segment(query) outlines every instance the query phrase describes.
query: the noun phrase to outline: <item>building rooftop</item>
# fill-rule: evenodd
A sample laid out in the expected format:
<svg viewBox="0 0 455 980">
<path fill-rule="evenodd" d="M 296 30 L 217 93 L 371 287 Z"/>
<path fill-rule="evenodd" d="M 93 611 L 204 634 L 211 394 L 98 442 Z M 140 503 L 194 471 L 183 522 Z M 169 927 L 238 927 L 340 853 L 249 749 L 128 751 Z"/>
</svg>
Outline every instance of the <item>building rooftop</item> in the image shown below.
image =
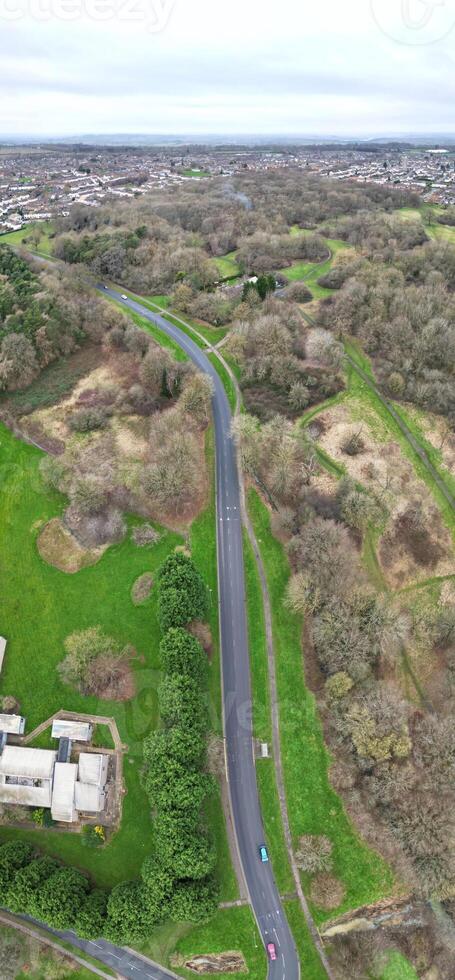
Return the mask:
<svg viewBox="0 0 455 980">
<path fill-rule="evenodd" d="M 23 734 L 25 727 L 25 719 L 18 715 L 0 713 L 0 731 L 11 734 Z"/>
<path fill-rule="evenodd" d="M 107 756 L 102 754 L 92 753 L 85 753 L 81 752 L 79 756 L 79 778 L 80 782 L 95 785 L 105 785 L 107 772 Z"/>
<path fill-rule="evenodd" d="M 51 813 L 53 819 L 57 821 L 69 822 L 73 822 L 77 819 L 77 815 L 75 807 L 75 788 L 78 768 L 77 764 L 65 763 L 59 763 L 57 762 L 55 766 Z"/>
<path fill-rule="evenodd" d="M 90 742 L 93 732 L 93 727 L 90 723 L 61 719 L 55 719 L 52 725 L 52 737 L 60 739 L 65 737 L 75 741 Z"/>
<path fill-rule="evenodd" d="M 0 758 L 0 776 L 9 775 L 35 779 L 51 779 L 57 755 L 56 751 L 10 745 L 6 745 Z"/>
<path fill-rule="evenodd" d="M 75 804 L 78 811 L 84 812 L 99 813 L 104 809 L 105 801 L 105 795 L 98 785 L 88 784 L 89 783 L 76 782 L 75 787 Z"/>
</svg>

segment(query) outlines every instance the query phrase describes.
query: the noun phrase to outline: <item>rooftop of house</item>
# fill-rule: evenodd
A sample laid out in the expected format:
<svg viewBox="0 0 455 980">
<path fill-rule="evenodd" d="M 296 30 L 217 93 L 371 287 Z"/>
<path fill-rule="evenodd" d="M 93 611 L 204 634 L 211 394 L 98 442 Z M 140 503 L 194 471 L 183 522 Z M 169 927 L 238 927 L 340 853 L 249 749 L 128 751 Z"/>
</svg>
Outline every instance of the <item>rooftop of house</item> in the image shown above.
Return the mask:
<svg viewBox="0 0 455 980">
<path fill-rule="evenodd" d="M 68 738 L 73 741 L 90 742 L 93 732 L 93 726 L 86 722 L 61 719 L 54 719 L 52 726 L 51 738 Z"/>
<path fill-rule="evenodd" d="M 6 714 L 0 713 L 0 732 L 11 734 L 23 734 L 25 727 L 25 720 L 22 716 L 11 714 Z"/>
</svg>

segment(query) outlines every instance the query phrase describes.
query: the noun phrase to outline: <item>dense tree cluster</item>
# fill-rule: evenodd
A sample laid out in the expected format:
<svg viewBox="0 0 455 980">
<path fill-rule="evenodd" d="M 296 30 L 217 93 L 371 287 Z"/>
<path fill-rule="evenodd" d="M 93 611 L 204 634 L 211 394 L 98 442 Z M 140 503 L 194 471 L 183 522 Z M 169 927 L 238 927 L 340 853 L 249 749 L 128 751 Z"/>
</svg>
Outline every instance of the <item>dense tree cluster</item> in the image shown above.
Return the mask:
<svg viewBox="0 0 455 980">
<path fill-rule="evenodd" d="M 262 420 L 269 420 L 276 412 L 294 417 L 302 413 L 305 408 L 338 392 L 344 385 L 341 371 L 342 361 L 342 347 L 328 330 L 308 330 L 297 305 L 275 299 L 269 299 L 260 307 L 243 304 L 237 311 L 239 319 L 235 321 L 229 335 L 227 347 L 240 365 L 242 373 L 241 386 L 247 408 Z"/>
<path fill-rule="evenodd" d="M 48 362 L 75 348 L 84 335 L 82 326 L 75 317 L 68 319 L 65 308 L 47 291 L 43 289 L 43 284 L 38 276 L 32 272 L 28 263 L 13 252 L 8 246 L 2 245 L 0 249 L 0 391 L 27 387 Z"/>
<path fill-rule="evenodd" d="M 107 893 L 91 889 L 88 879 L 77 870 L 63 866 L 49 856 L 43 856 L 27 843 L 16 840 L 0 845 L 0 904 L 14 912 L 33 916 L 60 930 L 75 929 L 82 937 L 97 938 L 106 928 Z"/>
<path fill-rule="evenodd" d="M 455 399 L 452 374 L 455 361 L 455 319 L 452 286 L 446 279 L 451 274 L 455 275 L 455 250 L 452 246 L 429 245 L 401 256 L 399 266 L 369 263 L 345 282 L 343 288 L 322 311 L 323 321 L 337 332 L 358 337 L 366 350 L 375 360 L 378 377 L 390 395 L 408 400 L 455 420 Z M 443 261 L 448 255 L 452 264 Z"/>
<path fill-rule="evenodd" d="M 337 789 L 353 788 L 378 815 L 398 846 L 398 860 L 408 860 L 406 874 L 421 895 L 444 898 L 452 891 L 455 874 L 455 863 L 452 850 L 455 758 L 455 740 L 450 719 L 422 715 L 405 702 L 393 680 L 383 681 L 384 665 L 396 663 L 413 623 L 385 597 L 375 593 L 364 584 L 357 551 L 345 527 L 331 519 L 311 518 L 289 542 L 289 553 L 295 570 L 287 589 L 286 604 L 296 613 L 305 612 L 308 618 L 315 657 L 324 680 L 325 703 L 329 713 L 328 734 L 332 748 L 351 760 L 352 783 L 340 777 Z M 427 633 L 451 646 L 453 639 L 451 606 L 426 623 Z M 435 807 L 435 787 L 442 799 Z"/>
<path fill-rule="evenodd" d="M 209 259 L 239 249 L 238 260 L 242 271 L 258 274 L 286 266 L 296 259 L 320 260 L 327 254 L 327 247 L 318 235 L 289 237 L 288 228 L 294 224 L 313 229 L 319 222 L 361 212 L 368 214 L 382 208 L 389 211 L 401 206 L 415 203 L 415 196 L 396 189 L 344 183 L 334 186 L 334 182 L 291 170 L 286 171 L 243 175 L 232 180 L 221 177 L 203 185 L 193 182 L 182 187 L 152 192 L 135 201 L 109 203 L 90 211 L 76 204 L 68 217 L 60 219 L 54 247 L 55 254 L 71 263 L 85 263 L 95 274 L 123 282 L 140 292 L 163 292 L 183 282 L 196 293 L 211 288 L 220 275 Z M 191 312 L 213 322 L 224 321 L 204 314 L 202 301 L 201 313 Z"/>
</svg>

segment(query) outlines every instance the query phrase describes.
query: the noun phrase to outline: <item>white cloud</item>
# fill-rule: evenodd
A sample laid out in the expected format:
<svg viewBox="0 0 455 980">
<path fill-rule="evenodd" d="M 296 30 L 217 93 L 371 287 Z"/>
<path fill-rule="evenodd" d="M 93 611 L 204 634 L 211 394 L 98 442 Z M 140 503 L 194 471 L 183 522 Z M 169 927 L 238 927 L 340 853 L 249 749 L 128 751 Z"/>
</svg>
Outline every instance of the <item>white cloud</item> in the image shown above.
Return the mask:
<svg viewBox="0 0 455 980">
<path fill-rule="evenodd" d="M 397 40 L 397 14 L 402 0 L 381 0 L 380 18 L 376 10 L 378 0 L 324 0 L 311 6 L 300 0 L 281 0 L 267 6 L 258 0 L 231 0 L 226 6 L 212 0 L 0 0 L 0 129 L 3 133 L 70 134 L 97 132 L 244 132 L 348 134 L 449 130 L 453 129 L 453 56 L 455 37 L 445 11 L 446 21 L 424 23 L 421 12 L 433 4 L 435 16 L 440 16 L 440 5 L 428 0 L 406 0 L 401 9 L 413 12 Z M 413 43 L 431 29 L 444 36 L 425 44 Z M 155 32 L 153 12 L 161 17 L 162 30 Z M 15 20 L 2 18 L 2 10 L 21 14 Z M 450 5 L 455 20 L 455 0 Z"/>
</svg>

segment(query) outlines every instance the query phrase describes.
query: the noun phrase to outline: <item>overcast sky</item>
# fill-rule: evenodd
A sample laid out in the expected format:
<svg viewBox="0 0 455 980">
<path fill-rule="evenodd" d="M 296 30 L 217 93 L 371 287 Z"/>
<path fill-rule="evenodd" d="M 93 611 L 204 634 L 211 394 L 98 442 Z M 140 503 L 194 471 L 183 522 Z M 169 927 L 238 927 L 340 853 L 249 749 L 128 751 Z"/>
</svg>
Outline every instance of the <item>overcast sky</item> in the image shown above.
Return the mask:
<svg viewBox="0 0 455 980">
<path fill-rule="evenodd" d="M 353 135 L 454 132 L 455 82 L 455 0 L 229 0 L 228 4 L 219 0 L 0 0 L 0 134 L 61 135 L 100 133 L 247 133 Z"/>
</svg>

